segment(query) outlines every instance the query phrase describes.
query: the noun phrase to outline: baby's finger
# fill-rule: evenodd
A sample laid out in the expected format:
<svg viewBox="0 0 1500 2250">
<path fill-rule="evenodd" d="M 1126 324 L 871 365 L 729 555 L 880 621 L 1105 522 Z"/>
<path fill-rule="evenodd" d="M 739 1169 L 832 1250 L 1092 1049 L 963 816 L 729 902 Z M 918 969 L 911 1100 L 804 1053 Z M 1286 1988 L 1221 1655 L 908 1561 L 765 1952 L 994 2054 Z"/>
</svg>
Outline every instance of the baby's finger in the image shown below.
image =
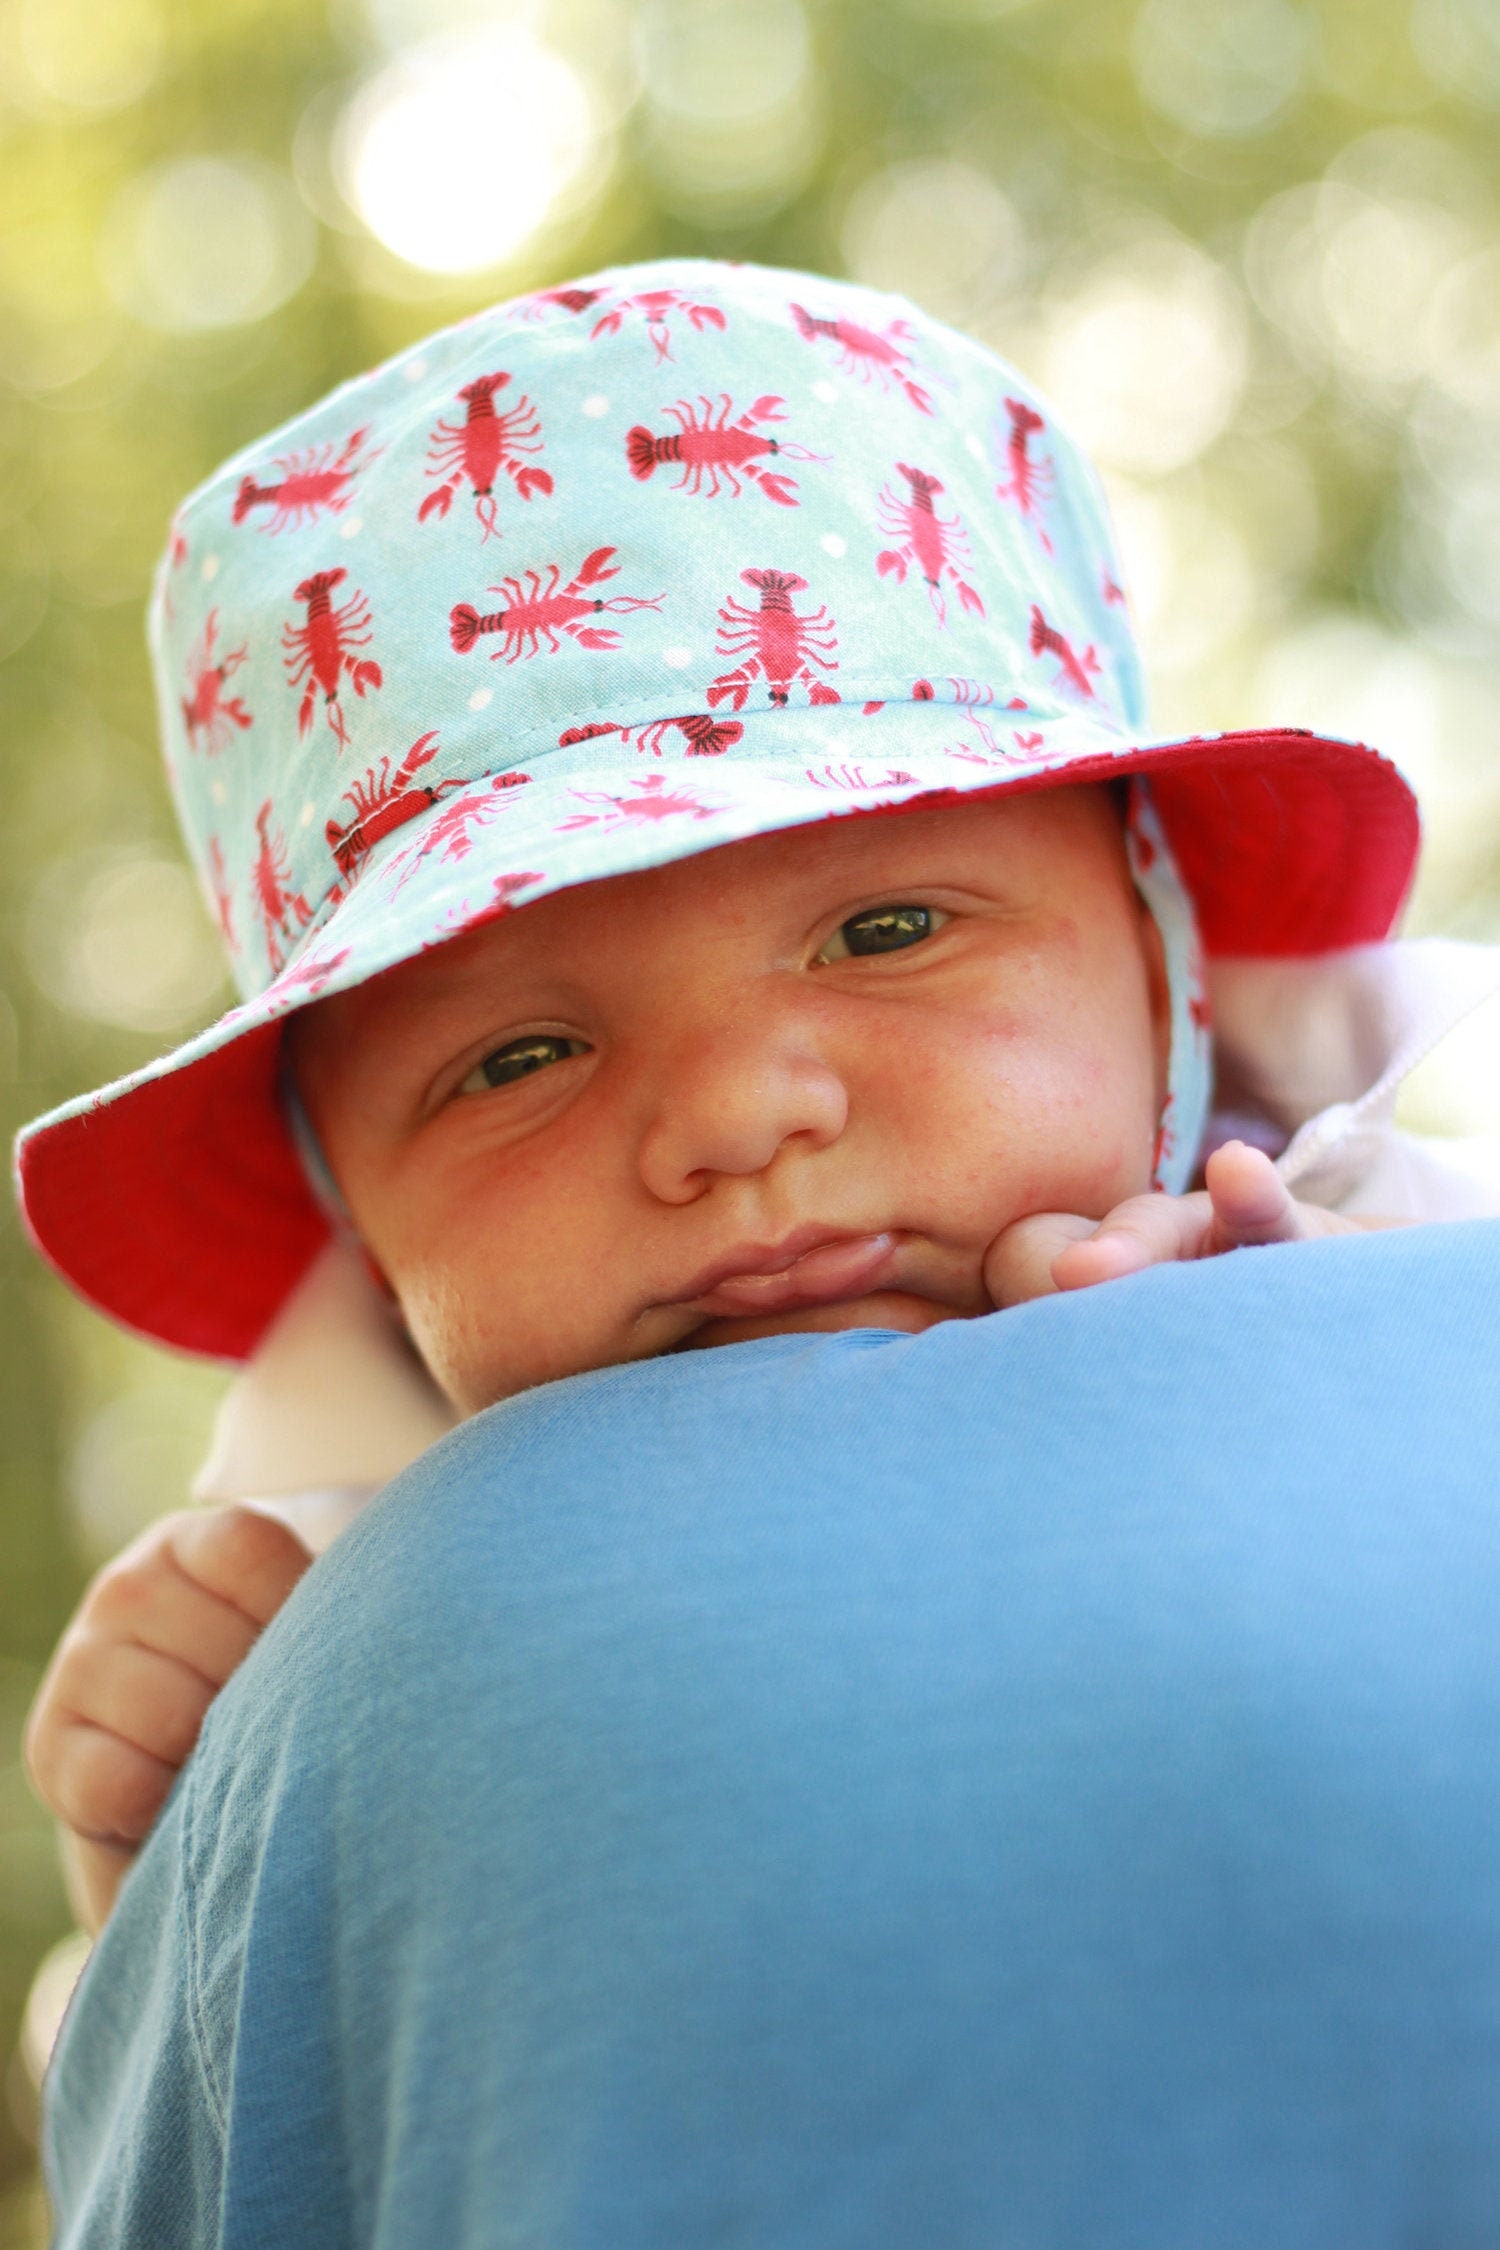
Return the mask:
<svg viewBox="0 0 1500 2250">
<path fill-rule="evenodd" d="M 189 1577 L 263 1627 L 276 1614 L 312 1560 L 310 1553 L 282 1522 L 243 1507 L 183 1513 L 174 1520 L 169 1549 Z"/>
<path fill-rule="evenodd" d="M 1062 1248 L 1093 1232 L 1095 1221 L 1067 1213 L 1041 1213 L 1013 1222 L 987 1247 L 983 1267 L 983 1280 L 992 1304 L 998 1309 L 1008 1308 L 1057 1291 L 1052 1268 Z"/>
<path fill-rule="evenodd" d="M 38 1780 L 37 1787 L 52 1811 L 73 1832 L 100 1844 L 133 1847 L 145 1839 L 172 1786 L 179 1768 L 93 1725 L 76 1723 L 66 1728 L 45 1786 Z"/>
<path fill-rule="evenodd" d="M 196 1741 L 203 1718 L 216 1692 L 216 1684 L 180 1661 L 128 1643 L 83 1633 L 76 1636 L 58 1673 L 54 1691 L 55 1722 L 62 1731 L 81 1722 L 98 1728 L 174 1768 L 184 1763 Z"/>
<path fill-rule="evenodd" d="M 185 1572 L 168 1546 L 134 1561 L 128 1554 L 98 1577 L 88 1599 L 87 1617 L 90 1628 L 123 1643 L 130 1643 L 179 1660 L 221 1687 L 247 1655 L 262 1628 L 258 1620 L 207 1589 Z"/>
<path fill-rule="evenodd" d="M 1052 1276 L 1060 1291 L 1087 1287 L 1143 1270 L 1155 1264 L 1176 1262 L 1201 1256 L 1212 1215 L 1208 1197 L 1202 1193 L 1179 1197 L 1162 1194 L 1139 1195 L 1118 1205 L 1083 1238 L 1065 1247 L 1053 1261 Z"/>
<path fill-rule="evenodd" d="M 1218 1148 L 1207 1160 L 1204 1174 L 1213 1214 L 1211 1249 L 1215 1252 L 1243 1246 L 1302 1240 L 1307 1232 L 1300 1207 L 1282 1181 L 1268 1155 L 1240 1141 L 1231 1141 Z"/>
</svg>

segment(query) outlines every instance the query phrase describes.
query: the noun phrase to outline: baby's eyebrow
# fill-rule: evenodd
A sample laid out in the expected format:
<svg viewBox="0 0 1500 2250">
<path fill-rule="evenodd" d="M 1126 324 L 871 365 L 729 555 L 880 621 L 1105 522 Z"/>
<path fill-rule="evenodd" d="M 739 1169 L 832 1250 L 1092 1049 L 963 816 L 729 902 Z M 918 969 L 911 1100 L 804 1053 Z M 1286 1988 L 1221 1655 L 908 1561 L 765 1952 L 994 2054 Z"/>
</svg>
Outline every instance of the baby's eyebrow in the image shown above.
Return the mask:
<svg viewBox="0 0 1500 2250">
<path fill-rule="evenodd" d="M 519 958 L 459 960 L 442 958 L 449 949 L 440 947 L 422 959 L 420 976 L 394 982 L 387 996 L 389 1007 L 403 1018 L 427 1016 L 434 1010 L 486 1007 L 501 1015 L 535 1012 L 535 1000 L 544 993 L 552 998 L 558 990 L 557 980 L 546 964 L 521 954 Z"/>
</svg>

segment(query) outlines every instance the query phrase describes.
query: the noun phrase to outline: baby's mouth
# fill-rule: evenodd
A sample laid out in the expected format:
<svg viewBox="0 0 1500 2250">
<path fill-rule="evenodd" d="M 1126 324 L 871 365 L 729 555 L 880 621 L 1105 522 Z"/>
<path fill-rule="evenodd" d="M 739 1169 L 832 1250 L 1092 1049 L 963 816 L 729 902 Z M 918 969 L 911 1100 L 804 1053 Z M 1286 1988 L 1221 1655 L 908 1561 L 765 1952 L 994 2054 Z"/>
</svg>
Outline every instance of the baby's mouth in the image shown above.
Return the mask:
<svg viewBox="0 0 1500 2250">
<path fill-rule="evenodd" d="M 759 1271 L 747 1267 L 721 1274 L 704 1290 L 679 1302 L 709 1319 L 769 1315 L 828 1304 L 877 1292 L 888 1283 L 896 1256 L 897 1236 L 889 1232 L 825 1238 L 797 1251 L 794 1243 L 767 1255 L 776 1262 Z"/>
</svg>

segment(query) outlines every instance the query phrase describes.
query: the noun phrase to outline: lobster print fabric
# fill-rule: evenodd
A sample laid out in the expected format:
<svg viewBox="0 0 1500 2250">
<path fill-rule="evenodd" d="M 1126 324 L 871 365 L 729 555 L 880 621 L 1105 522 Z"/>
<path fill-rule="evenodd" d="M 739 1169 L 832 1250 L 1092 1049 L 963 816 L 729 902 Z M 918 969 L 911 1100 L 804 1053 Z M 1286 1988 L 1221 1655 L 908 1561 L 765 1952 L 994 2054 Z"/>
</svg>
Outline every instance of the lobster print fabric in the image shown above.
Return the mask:
<svg viewBox="0 0 1500 2250">
<path fill-rule="evenodd" d="M 86 1120 L 99 1153 L 114 1110 L 302 1004 L 548 892 L 802 822 L 966 792 L 1163 768 L 1153 846 L 1159 894 L 1179 860 L 1213 942 L 1253 940 L 1265 875 L 1251 851 L 1235 898 L 1234 785 L 1258 811 L 1274 798 L 1276 846 L 1313 946 L 1384 934 L 1404 890 L 1415 842 L 1404 785 L 1370 752 L 1269 736 L 1154 747 L 1146 737 L 1141 674 L 1100 489 L 1089 463 L 1013 368 L 899 299 L 807 275 L 682 260 L 610 272 L 502 305 L 443 332 L 355 381 L 228 464 L 179 510 L 153 594 L 150 631 L 169 773 L 188 846 L 233 964 L 242 1004 L 174 1055 L 39 1124 L 21 1149 L 26 1208 L 42 1248 L 74 1278 L 93 1255 L 67 1203 L 69 1128 Z M 1295 855 L 1328 861 L 1295 792 L 1355 763 L 1392 842 L 1358 899 L 1316 903 Z M 1163 1183 L 1181 1185 L 1205 1097 L 1207 1045 L 1189 946 L 1177 946 L 1176 1151 Z M 1234 769 L 1196 799 L 1177 766 Z"/>
<path fill-rule="evenodd" d="M 181 510 L 154 604 L 153 639 L 179 810 L 248 995 L 284 978 L 299 955 L 299 998 L 333 973 L 359 886 L 374 886 L 361 922 L 388 962 L 527 886 L 531 893 L 827 812 L 834 789 L 853 807 L 1017 777 L 1140 732 L 1140 673 L 1122 608 L 1105 596 L 1116 567 L 1092 473 L 1032 404 L 1019 424 L 1014 372 L 905 305 L 812 277 L 683 263 L 544 292 L 455 327 L 353 385 L 232 463 Z M 497 780 L 518 866 L 467 866 L 470 836 L 498 847 Z M 480 812 L 433 832 L 415 825 L 472 789 Z M 666 785 L 640 761 L 713 757 Z M 340 946 L 318 943 L 337 915 Z"/>
<path fill-rule="evenodd" d="M 320 938 L 368 886 L 384 959 L 487 910 L 498 878 L 539 891 L 828 812 L 1031 774 L 1086 748 L 1104 755 L 1141 730 L 1140 673 L 1123 608 L 1107 597 L 1116 567 L 1093 475 L 1033 405 L 1018 424 L 1015 374 L 897 301 L 803 276 L 680 263 L 539 294 L 462 324 L 356 383 L 229 466 L 180 511 L 153 613 L 153 639 L 178 806 L 248 996 L 283 978 L 299 957 L 304 995 L 331 959 Z M 469 865 L 471 839 L 497 847 L 500 781 L 517 866 Z M 417 825 L 452 806 L 441 832 Z"/>
</svg>

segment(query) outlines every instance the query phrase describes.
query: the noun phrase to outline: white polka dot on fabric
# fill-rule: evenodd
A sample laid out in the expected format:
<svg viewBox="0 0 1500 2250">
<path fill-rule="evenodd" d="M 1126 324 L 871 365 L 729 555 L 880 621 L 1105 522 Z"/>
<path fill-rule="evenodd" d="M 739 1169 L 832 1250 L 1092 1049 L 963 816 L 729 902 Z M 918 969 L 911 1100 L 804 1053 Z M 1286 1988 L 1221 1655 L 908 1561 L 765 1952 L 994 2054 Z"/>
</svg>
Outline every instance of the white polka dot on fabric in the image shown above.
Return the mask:
<svg viewBox="0 0 1500 2250">
<path fill-rule="evenodd" d="M 492 699 L 492 690 L 482 687 L 473 692 L 468 699 L 468 706 L 471 710 L 478 711 L 484 709 Z"/>
<path fill-rule="evenodd" d="M 341 537 L 347 540 L 352 539 L 358 535 L 363 527 L 362 518 L 357 515 L 353 515 L 342 521 L 339 528 Z"/>
<path fill-rule="evenodd" d="M 847 553 L 847 542 L 843 536 L 835 532 L 830 532 L 821 536 L 819 544 L 826 553 L 835 558 L 842 558 Z"/>
<path fill-rule="evenodd" d="M 829 404 L 836 403 L 839 397 L 838 387 L 827 379 L 814 382 L 811 387 L 813 396 L 823 402 Z"/>
<path fill-rule="evenodd" d="M 966 436 L 965 441 L 966 449 L 975 460 L 983 462 L 985 458 L 985 448 L 983 442 L 977 434 L 971 431 Z"/>
<path fill-rule="evenodd" d="M 420 381 L 428 371 L 429 363 L 425 357 L 420 356 L 408 362 L 404 370 L 405 379 L 410 382 Z"/>
<path fill-rule="evenodd" d="M 692 663 L 692 650 L 682 646 L 673 646 L 662 650 L 662 661 L 671 669 L 685 669 Z"/>
<path fill-rule="evenodd" d="M 302 807 L 298 822 L 299 828 L 305 829 L 311 825 L 316 816 L 316 806 L 309 800 Z"/>
<path fill-rule="evenodd" d="M 227 800 L 227 787 L 221 780 L 215 779 L 211 785 L 210 793 L 214 803 L 222 806 Z"/>
<path fill-rule="evenodd" d="M 591 394 L 581 402 L 581 411 L 585 416 L 596 419 L 601 418 L 608 412 L 610 403 L 607 397 L 602 394 Z"/>
<path fill-rule="evenodd" d="M 204 557 L 201 566 L 201 577 L 204 582 L 210 582 L 217 576 L 220 566 L 220 561 L 217 555 L 212 553 Z"/>
</svg>

